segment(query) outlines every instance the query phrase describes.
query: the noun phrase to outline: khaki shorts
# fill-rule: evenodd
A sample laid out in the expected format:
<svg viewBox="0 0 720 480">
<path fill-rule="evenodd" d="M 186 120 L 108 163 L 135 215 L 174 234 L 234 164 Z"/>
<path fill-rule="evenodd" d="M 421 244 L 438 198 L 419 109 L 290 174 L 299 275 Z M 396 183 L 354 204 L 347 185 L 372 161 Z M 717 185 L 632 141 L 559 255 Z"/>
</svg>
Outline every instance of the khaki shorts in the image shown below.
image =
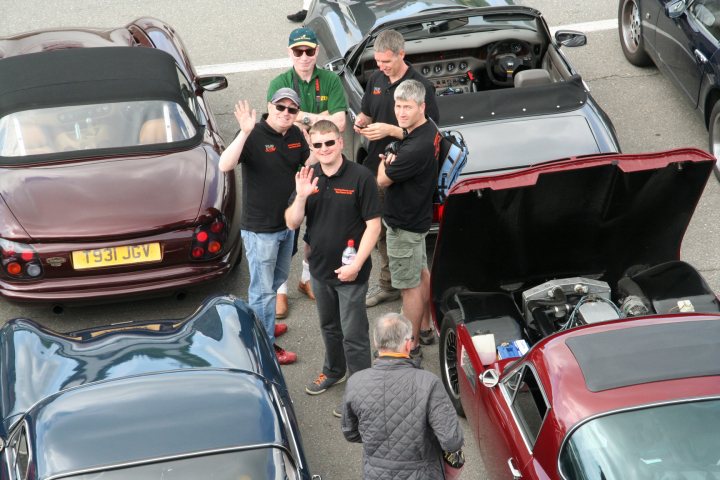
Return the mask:
<svg viewBox="0 0 720 480">
<path fill-rule="evenodd" d="M 422 271 L 427 268 L 427 257 L 425 239 L 427 233 L 414 233 L 397 228 L 387 227 L 387 234 L 386 238 L 392 287 L 399 289 L 408 289 L 417 287 L 420 283 Z"/>
</svg>

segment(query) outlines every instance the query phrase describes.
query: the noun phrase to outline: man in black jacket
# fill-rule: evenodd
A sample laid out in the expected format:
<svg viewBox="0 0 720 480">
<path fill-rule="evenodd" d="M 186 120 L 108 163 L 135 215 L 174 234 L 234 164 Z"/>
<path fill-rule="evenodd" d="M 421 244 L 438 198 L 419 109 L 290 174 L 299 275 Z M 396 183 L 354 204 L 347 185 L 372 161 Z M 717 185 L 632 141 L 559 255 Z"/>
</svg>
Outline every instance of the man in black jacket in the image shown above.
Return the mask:
<svg viewBox="0 0 720 480">
<path fill-rule="evenodd" d="M 410 322 L 399 314 L 391 313 L 385 315 L 378 320 L 373 332 L 374 342 L 379 351 L 379 356 L 372 368 L 359 372 L 348 380 L 343 405 L 342 431 L 348 441 L 363 443 L 364 480 L 386 478 L 439 479 L 443 478 L 442 452 L 458 452 L 463 447 L 463 433 L 452 405 L 438 377 L 427 371 L 418 368 L 408 355 L 412 342 Z"/>
</svg>

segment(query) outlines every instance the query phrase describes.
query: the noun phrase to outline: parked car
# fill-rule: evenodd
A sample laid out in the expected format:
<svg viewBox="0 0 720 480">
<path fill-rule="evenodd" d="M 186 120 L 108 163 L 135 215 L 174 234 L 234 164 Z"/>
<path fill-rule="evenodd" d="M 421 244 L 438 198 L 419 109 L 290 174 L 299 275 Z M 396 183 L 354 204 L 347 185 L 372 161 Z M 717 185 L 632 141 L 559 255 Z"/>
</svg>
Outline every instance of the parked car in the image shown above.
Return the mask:
<svg viewBox="0 0 720 480">
<path fill-rule="evenodd" d="M 440 367 L 442 380 L 458 412 L 466 415 L 477 440 L 489 478 L 558 479 L 611 479 L 707 478 L 718 473 L 720 370 L 716 360 L 720 354 L 720 302 L 698 271 L 678 258 L 681 241 L 716 160 L 701 150 L 684 149 L 652 154 L 596 156 L 559 161 L 495 176 L 477 176 L 456 183 L 447 199 L 431 269 L 432 311 L 440 336 Z"/>
<path fill-rule="evenodd" d="M 0 328 L 0 410 L 3 419 L 0 428 L 0 477 L 7 480 L 60 478 L 89 479 L 195 479 L 209 476 L 218 480 L 259 479 L 310 479 L 297 422 L 287 387 L 263 328 L 247 305 L 237 298 L 226 296 L 208 299 L 195 313 L 184 319 L 125 323 L 66 333 L 52 332 L 27 319 L 13 319 Z"/>
<path fill-rule="evenodd" d="M 384 30 L 395 29 L 405 37 L 405 59 L 433 83 L 436 89 L 441 128 L 460 132 L 468 144 L 469 156 L 463 174 L 506 170 L 566 157 L 621 151 L 611 121 L 589 93 L 589 89 L 562 52 L 560 46 L 574 47 L 586 44 L 585 34 L 573 31 L 557 31 L 553 37 L 541 13 L 535 9 L 512 5 L 513 1 L 448 0 L 393 2 L 370 0 L 341 6 L 332 0 L 317 0 L 311 5 L 305 24 L 316 32 L 320 43 L 318 63 L 340 74 L 349 103 L 348 122 L 352 122 L 361 110 L 361 101 L 369 76 L 377 70 L 373 49 L 376 36 Z M 349 155 L 362 164 L 367 154 L 366 140 L 347 129 L 345 143 Z M 442 213 L 438 205 L 436 220 Z"/>
<path fill-rule="evenodd" d="M 106 299 L 180 289 L 225 276 L 239 257 L 237 194 L 234 175 L 219 172 L 216 165 L 224 145 L 203 94 L 227 87 L 225 76 L 197 76 L 178 36 L 170 26 L 155 19 L 143 18 L 113 30 L 64 29 L 38 31 L 0 39 L 0 290 L 0 294 L 12 300 L 57 302 Z"/>
<path fill-rule="evenodd" d="M 720 68 L 720 0 L 619 0 L 618 25 L 621 47 L 627 60 L 637 66 L 647 66 L 653 64 L 675 84 L 703 118 L 709 131 L 709 151 L 720 158 L 720 82 L 718 75 Z M 715 175 L 720 181 L 720 160 L 715 167 Z"/>
</svg>

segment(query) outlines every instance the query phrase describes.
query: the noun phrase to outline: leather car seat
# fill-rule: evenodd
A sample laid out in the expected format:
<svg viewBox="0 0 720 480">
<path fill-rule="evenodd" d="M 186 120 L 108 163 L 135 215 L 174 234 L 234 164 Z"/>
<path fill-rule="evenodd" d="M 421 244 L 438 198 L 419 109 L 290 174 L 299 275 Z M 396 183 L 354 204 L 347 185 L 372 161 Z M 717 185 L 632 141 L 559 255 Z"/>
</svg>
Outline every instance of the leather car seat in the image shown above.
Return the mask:
<svg viewBox="0 0 720 480">
<path fill-rule="evenodd" d="M 184 139 L 179 129 L 176 124 L 172 123 L 170 130 L 170 139 L 167 134 L 165 120 L 161 118 L 144 121 L 140 130 L 138 138 L 138 143 L 142 145 L 165 143 L 173 141 L 178 141 Z"/>
<path fill-rule="evenodd" d="M 42 127 L 35 125 L 24 125 L 21 127 L 24 146 L 25 147 L 26 155 L 34 155 L 38 154 L 51 153 L 54 151 L 49 136 Z"/>
<path fill-rule="evenodd" d="M 549 72 L 543 69 L 531 69 L 527 70 L 523 70 L 516 73 L 513 80 L 515 88 L 520 88 L 548 84 L 552 83 Z"/>
</svg>

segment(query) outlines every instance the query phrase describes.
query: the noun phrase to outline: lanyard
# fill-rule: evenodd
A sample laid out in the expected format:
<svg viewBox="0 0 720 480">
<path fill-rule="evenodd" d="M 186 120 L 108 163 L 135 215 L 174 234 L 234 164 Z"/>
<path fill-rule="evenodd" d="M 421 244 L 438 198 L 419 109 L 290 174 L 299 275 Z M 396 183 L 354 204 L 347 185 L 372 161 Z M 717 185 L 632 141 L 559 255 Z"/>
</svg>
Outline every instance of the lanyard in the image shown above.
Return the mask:
<svg viewBox="0 0 720 480">
<path fill-rule="evenodd" d="M 315 76 L 315 100 L 314 111 L 309 113 L 320 113 L 320 98 L 321 100 L 320 91 L 320 84 L 319 77 Z M 300 92 L 299 85 L 298 76 L 293 68 L 292 74 L 293 80 L 293 88 L 300 98 L 302 99 L 302 96 Z"/>
</svg>

